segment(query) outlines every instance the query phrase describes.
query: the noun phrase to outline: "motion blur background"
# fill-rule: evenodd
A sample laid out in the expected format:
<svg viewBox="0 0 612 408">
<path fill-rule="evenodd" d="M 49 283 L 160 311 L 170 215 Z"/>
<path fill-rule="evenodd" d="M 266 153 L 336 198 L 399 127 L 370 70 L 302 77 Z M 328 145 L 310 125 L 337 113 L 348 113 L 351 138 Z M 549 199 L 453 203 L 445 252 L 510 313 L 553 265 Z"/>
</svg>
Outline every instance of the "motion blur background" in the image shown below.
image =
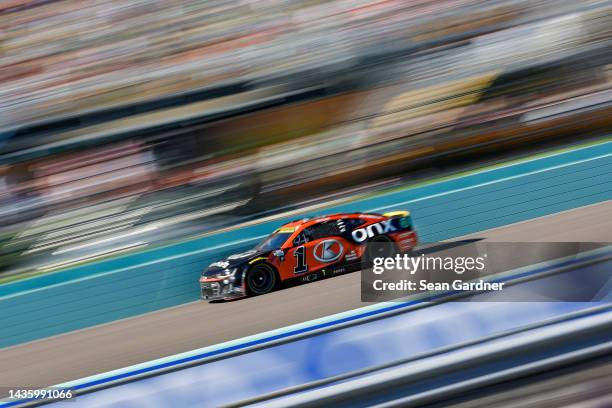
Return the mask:
<svg viewBox="0 0 612 408">
<path fill-rule="evenodd" d="M 565 145 L 608 134 L 611 122 L 612 5 L 610 1 L 342 0 L 177 1 L 99 0 L 4 0 L 0 5 L 0 283 L 109 255 L 178 240 L 280 212 L 341 198 L 348 193 L 373 191 L 491 162 L 498 158 L 551 145 Z"/>
</svg>

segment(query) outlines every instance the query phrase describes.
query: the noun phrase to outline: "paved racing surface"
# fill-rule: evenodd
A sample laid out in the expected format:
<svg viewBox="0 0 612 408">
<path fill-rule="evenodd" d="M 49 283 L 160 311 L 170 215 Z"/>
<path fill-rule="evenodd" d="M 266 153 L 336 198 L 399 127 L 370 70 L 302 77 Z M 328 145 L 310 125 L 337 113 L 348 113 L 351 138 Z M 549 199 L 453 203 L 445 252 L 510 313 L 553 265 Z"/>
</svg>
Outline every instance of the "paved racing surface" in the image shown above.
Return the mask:
<svg viewBox="0 0 612 408">
<path fill-rule="evenodd" d="M 7 348 L 0 351 L 0 385 L 16 388 L 38 388 L 84 377 L 266 331 L 365 306 L 360 300 L 360 274 L 353 273 L 286 289 L 263 296 L 230 302 L 212 304 L 196 302 L 169 309 Z M 486 231 L 469 236 L 499 241 L 575 241 L 612 242 L 612 201 L 597 204 Z"/>
</svg>

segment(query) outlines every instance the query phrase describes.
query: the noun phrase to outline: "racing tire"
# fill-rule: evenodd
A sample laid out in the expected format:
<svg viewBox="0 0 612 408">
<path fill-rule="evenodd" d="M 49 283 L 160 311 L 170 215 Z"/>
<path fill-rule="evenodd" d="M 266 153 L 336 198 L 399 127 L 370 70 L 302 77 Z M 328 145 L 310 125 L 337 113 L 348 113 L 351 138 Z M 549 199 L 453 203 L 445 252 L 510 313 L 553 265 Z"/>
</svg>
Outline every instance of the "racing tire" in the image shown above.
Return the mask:
<svg viewBox="0 0 612 408">
<path fill-rule="evenodd" d="M 398 253 L 396 245 L 394 241 L 388 237 L 383 235 L 379 235 L 372 238 L 367 244 L 364 257 L 365 267 L 370 267 L 373 263 L 375 258 L 381 257 L 383 258 L 390 257 L 394 257 Z"/>
<path fill-rule="evenodd" d="M 249 295 L 262 295 L 270 292 L 277 286 L 278 278 L 275 269 L 271 266 L 265 263 L 260 263 L 253 266 L 248 272 L 246 278 L 246 284 Z"/>
</svg>

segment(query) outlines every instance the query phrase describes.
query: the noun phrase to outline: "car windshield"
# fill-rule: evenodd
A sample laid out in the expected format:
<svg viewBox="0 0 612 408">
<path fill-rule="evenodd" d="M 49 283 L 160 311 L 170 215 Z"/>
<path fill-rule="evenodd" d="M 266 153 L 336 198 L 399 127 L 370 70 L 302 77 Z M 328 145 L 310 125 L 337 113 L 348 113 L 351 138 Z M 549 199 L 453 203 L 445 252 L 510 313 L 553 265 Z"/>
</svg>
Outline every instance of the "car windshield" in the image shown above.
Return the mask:
<svg viewBox="0 0 612 408">
<path fill-rule="evenodd" d="M 291 232 L 281 232 L 277 233 L 273 233 L 257 246 L 255 249 L 265 251 L 279 249 L 287 240 L 292 234 Z"/>
</svg>

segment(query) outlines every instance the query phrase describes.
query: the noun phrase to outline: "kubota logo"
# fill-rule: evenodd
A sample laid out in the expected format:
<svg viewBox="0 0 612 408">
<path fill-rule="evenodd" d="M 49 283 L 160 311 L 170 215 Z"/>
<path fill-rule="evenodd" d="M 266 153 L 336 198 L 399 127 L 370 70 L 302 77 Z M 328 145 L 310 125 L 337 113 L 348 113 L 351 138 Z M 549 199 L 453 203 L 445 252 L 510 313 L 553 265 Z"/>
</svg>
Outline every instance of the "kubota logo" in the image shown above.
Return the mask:
<svg viewBox="0 0 612 408">
<path fill-rule="evenodd" d="M 313 254 L 316 260 L 322 263 L 328 263 L 333 262 L 339 259 L 343 254 L 344 249 L 342 245 L 339 241 L 333 239 L 330 239 L 319 242 L 314 249 Z"/>
<path fill-rule="evenodd" d="M 373 224 L 363 228 L 356 229 L 352 231 L 352 235 L 353 239 L 357 242 L 362 242 L 376 235 L 382 234 L 395 231 L 396 229 L 392 224 L 393 219 L 388 219 L 390 220 L 385 220 L 378 223 Z"/>
</svg>

